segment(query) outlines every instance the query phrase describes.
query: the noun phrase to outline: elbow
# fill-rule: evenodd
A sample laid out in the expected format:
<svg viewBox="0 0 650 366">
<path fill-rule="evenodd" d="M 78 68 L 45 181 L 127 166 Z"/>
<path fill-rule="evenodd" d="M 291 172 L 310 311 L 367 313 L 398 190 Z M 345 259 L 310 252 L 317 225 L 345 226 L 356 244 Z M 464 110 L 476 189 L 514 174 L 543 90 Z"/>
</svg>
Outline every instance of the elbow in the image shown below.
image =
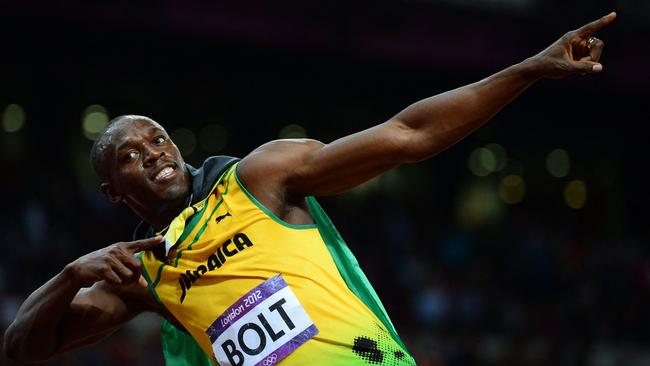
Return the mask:
<svg viewBox="0 0 650 366">
<path fill-rule="evenodd" d="M 6 331 L 3 338 L 3 352 L 6 358 L 14 362 L 26 362 L 21 359 L 18 345 L 19 343 L 15 338 L 14 333 L 11 325 Z"/>
<path fill-rule="evenodd" d="M 426 145 L 423 146 L 421 136 L 422 132 L 409 126 L 402 121 L 394 118 L 391 122 L 392 131 L 388 135 L 391 140 L 387 143 L 392 147 L 393 151 L 392 156 L 396 157 L 399 161 L 397 163 L 401 164 L 406 163 L 414 163 L 424 160 L 432 155 Z"/>
<path fill-rule="evenodd" d="M 45 354 L 42 350 L 34 349 L 28 349 L 26 341 L 22 340 L 17 336 L 12 324 L 5 332 L 3 342 L 3 352 L 6 358 L 11 361 L 22 364 L 34 362 L 41 362 L 46 361 L 53 355 L 49 354 Z"/>
<path fill-rule="evenodd" d="M 12 345 L 5 341 L 3 347 L 4 354 L 7 360 L 20 364 L 24 364 L 48 361 L 51 357 L 40 353 L 35 353 L 27 352 L 14 345 Z"/>
</svg>

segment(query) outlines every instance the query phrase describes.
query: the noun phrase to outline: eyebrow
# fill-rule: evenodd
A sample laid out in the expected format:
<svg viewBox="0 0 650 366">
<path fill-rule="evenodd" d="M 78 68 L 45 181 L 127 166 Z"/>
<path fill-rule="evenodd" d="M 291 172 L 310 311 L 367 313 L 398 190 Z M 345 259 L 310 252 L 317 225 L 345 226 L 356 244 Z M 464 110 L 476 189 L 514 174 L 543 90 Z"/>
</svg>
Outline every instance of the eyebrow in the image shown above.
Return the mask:
<svg viewBox="0 0 650 366">
<path fill-rule="evenodd" d="M 128 139 L 122 143 L 117 147 L 117 151 L 119 151 L 132 144 L 133 144 L 133 140 L 132 139 Z"/>
<path fill-rule="evenodd" d="M 117 147 L 117 151 L 119 151 L 130 145 L 134 143 L 134 139 L 128 139 L 123 142 Z M 158 127 L 154 126 L 152 126 L 147 130 L 147 134 L 151 135 L 159 131 L 160 132 L 165 132 L 164 130 Z"/>
<path fill-rule="evenodd" d="M 158 131 L 163 132 L 165 131 L 159 127 L 153 126 L 149 128 L 148 131 L 149 134 L 152 134 Z"/>
</svg>

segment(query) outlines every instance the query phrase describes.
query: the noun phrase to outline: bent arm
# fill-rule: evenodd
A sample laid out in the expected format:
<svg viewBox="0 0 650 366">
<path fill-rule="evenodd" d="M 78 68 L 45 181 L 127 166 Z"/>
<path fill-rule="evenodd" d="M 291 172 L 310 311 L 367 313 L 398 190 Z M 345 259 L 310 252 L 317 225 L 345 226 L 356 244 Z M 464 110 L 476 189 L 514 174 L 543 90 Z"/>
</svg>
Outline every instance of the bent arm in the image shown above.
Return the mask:
<svg viewBox="0 0 650 366">
<path fill-rule="evenodd" d="M 72 301 L 80 289 L 80 285 L 75 282 L 70 268 L 66 267 L 63 271 L 42 286 L 30 295 L 21 306 L 14 321 L 7 329 L 4 340 L 4 350 L 8 358 L 18 361 L 40 361 L 49 358 L 57 348 L 57 337 L 60 325 L 64 319 L 66 313 L 71 306 Z"/>
<path fill-rule="evenodd" d="M 416 102 L 382 124 L 325 145 L 315 141 L 277 141 L 263 146 L 241 161 L 239 172 L 246 185 L 265 202 L 281 201 L 295 196 L 297 202 L 306 195 L 324 195 L 344 192 L 402 163 L 415 162 L 428 158 L 456 143 L 487 121 L 537 80 L 543 78 L 560 78 L 574 74 L 587 74 L 600 72 L 603 66 L 598 63 L 603 47 L 603 41 L 590 38 L 592 34 L 613 21 L 617 14 L 612 13 L 574 31 L 570 31 L 542 52 L 480 81 Z M 264 192 L 258 185 L 263 186 L 272 193 Z"/>
<path fill-rule="evenodd" d="M 424 160 L 451 146 L 482 125 L 536 80 L 534 70 L 530 64 L 525 62 L 513 66 L 478 82 L 416 102 L 402 111 L 386 122 L 368 129 L 325 144 L 312 140 L 280 140 L 264 145 L 242 160 L 238 172 L 251 191 L 255 191 L 256 182 L 261 181 L 267 188 L 272 181 L 279 187 L 285 187 L 288 196 L 326 195 L 344 192 L 400 164 Z"/>
<path fill-rule="evenodd" d="M 118 288 L 110 285 L 103 281 L 95 283 L 91 288 L 83 289 L 68 265 L 63 271 L 42 286 L 28 297 L 20 308 L 15 320 L 6 331 L 4 341 L 4 350 L 8 358 L 21 362 L 31 362 L 44 361 L 57 354 L 101 340 L 116 330 L 123 324 L 144 310 L 143 302 L 135 299 L 146 296 L 147 289 L 134 284 Z"/>
<path fill-rule="evenodd" d="M 401 133 L 405 135 L 405 141 L 406 145 L 402 153 L 402 162 L 414 162 L 426 159 L 451 146 L 485 123 L 504 107 L 517 97 L 539 78 L 534 62 L 527 60 L 479 81 L 414 103 L 399 113 L 386 123 L 398 126 Z"/>
<path fill-rule="evenodd" d="M 24 362 L 45 360 L 54 355 L 67 350 L 97 341 L 111 333 L 124 323 L 146 309 L 161 311 L 148 289 L 140 271 L 140 262 L 133 257 L 135 253 L 159 245 L 162 239 L 160 236 L 131 242 L 116 243 L 87 254 L 67 265 L 64 270 L 31 294 L 21 306 L 15 320 L 6 331 L 4 341 L 4 351 L 10 359 Z M 93 282 L 92 288 L 81 290 L 82 286 Z"/>
<path fill-rule="evenodd" d="M 295 181 L 301 193 L 320 194 L 338 193 L 347 190 L 400 164 L 420 161 L 429 158 L 453 145 L 486 122 L 533 83 L 536 79 L 533 66 L 527 61 L 506 69 L 480 81 L 437 95 L 421 100 L 409 106 L 386 122 L 370 129 L 336 141 L 320 149 L 315 149 L 306 155 L 304 164 Z M 325 185 L 333 182 L 323 182 L 322 186 L 310 186 L 314 176 L 328 176 L 342 182 L 331 192 Z"/>
</svg>

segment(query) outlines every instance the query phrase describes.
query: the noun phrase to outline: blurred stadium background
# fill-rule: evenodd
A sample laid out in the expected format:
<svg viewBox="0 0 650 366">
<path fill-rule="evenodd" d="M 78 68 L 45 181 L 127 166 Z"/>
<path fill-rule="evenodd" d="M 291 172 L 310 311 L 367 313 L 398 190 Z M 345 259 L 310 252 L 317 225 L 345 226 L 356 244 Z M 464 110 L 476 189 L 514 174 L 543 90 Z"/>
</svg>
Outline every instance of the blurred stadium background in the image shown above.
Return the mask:
<svg viewBox="0 0 650 366">
<path fill-rule="evenodd" d="M 472 82 L 537 53 L 568 30 L 616 9 L 618 21 L 597 36 L 605 40 L 604 73 L 592 77 L 540 82 L 478 132 L 428 162 L 403 166 L 344 195 L 320 199 L 377 289 L 399 331 L 420 365 L 650 365 L 650 258 L 648 254 L 648 138 L 644 131 L 648 122 L 650 2 L 646 0 L 462 0 L 427 0 L 235 2 L 188 0 L 86 2 L 82 1 L 5 1 L 0 1 L 0 183 L 3 193 L 0 220 L 3 254 L 0 258 L 0 322 L 4 331 L 25 297 L 76 257 L 117 241 L 128 240 L 138 219 L 126 208 L 108 203 L 101 195 L 87 156 L 93 140 L 111 117 L 129 113 L 148 115 L 166 126 L 188 162 L 197 165 L 210 154 L 241 156 L 270 139 L 309 136 L 326 142 L 384 121 L 415 100 Z M 46 365 L 162 365 L 157 316 L 145 314 L 100 344 L 56 358 Z M 12 363 L 0 356 L 0 365 Z"/>
</svg>

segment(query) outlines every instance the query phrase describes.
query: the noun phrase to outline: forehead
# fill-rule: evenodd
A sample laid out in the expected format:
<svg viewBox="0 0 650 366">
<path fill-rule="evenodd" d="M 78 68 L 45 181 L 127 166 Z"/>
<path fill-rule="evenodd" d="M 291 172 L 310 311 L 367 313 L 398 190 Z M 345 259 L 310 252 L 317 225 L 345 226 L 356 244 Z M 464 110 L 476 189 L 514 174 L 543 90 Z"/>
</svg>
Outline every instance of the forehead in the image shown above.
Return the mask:
<svg viewBox="0 0 650 366">
<path fill-rule="evenodd" d="M 122 144 L 160 131 L 165 131 L 163 127 L 153 120 L 140 118 L 138 119 L 125 118 L 115 123 L 107 132 L 110 136 L 110 144 L 117 148 Z"/>
</svg>

